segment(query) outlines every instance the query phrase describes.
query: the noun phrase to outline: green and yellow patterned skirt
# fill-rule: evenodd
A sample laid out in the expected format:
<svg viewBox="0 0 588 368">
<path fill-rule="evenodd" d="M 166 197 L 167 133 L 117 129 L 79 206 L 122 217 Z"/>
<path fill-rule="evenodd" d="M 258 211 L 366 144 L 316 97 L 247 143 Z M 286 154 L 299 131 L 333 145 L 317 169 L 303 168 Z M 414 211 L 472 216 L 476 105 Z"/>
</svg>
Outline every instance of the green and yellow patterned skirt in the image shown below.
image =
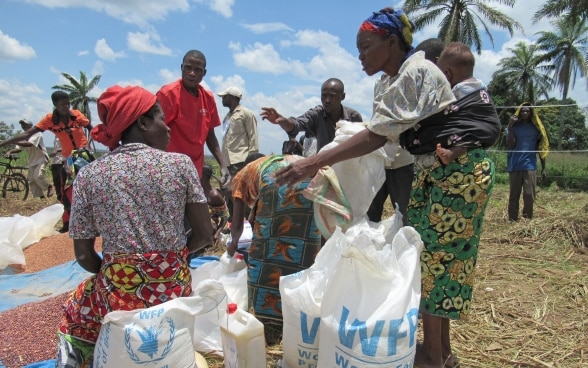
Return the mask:
<svg viewBox="0 0 588 368">
<path fill-rule="evenodd" d="M 439 162 L 429 169 L 422 171 L 414 178 L 408 212 L 408 221 L 419 233 L 424 243 L 424 248 L 420 256 L 422 277 L 421 304 L 421 312 L 449 318 L 461 319 L 467 317 L 471 309 L 474 275 L 485 209 L 494 184 L 495 167 L 493 162 L 484 149 L 479 148 L 468 151 L 446 166 Z"/>
</svg>

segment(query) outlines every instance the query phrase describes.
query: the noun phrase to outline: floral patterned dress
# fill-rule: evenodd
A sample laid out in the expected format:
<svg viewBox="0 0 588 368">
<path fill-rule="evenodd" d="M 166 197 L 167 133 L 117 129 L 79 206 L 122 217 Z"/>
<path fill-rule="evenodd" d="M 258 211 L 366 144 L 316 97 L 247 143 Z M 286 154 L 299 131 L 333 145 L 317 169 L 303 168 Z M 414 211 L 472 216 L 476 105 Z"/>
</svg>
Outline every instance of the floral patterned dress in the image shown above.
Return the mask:
<svg viewBox="0 0 588 368">
<path fill-rule="evenodd" d="M 59 330 L 59 340 L 58 367 L 74 367 L 81 366 L 92 359 L 94 344 L 98 337 L 104 315 L 115 310 L 131 310 L 151 307 L 175 298 L 192 295 L 191 276 L 186 260 L 187 252 L 183 221 L 186 203 L 206 203 L 206 198 L 194 166 L 188 157 L 181 154 L 164 152 L 142 144 L 126 144 L 81 169 L 74 181 L 70 237 L 77 239 L 91 239 L 102 236 L 103 259 L 99 272 L 83 281 L 71 295 L 64 305 L 64 313 Z"/>
</svg>

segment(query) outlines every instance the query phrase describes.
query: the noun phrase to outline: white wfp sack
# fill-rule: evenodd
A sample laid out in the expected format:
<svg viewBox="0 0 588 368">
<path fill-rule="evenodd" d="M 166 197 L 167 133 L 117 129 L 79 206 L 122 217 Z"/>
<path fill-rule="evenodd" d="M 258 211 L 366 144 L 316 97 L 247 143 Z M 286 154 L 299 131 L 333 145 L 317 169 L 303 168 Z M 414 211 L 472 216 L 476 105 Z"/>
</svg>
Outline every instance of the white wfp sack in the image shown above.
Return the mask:
<svg viewBox="0 0 588 368">
<path fill-rule="evenodd" d="M 343 249 L 348 246 L 347 240 L 338 226 L 334 233 L 320 250 L 315 259 L 315 263 L 308 269 L 289 275 L 280 277 L 279 287 L 281 297 L 283 321 L 283 334 L 282 341 L 283 349 L 282 368 L 303 367 L 315 367 L 318 360 L 319 345 L 318 332 L 320 324 L 320 312 L 322 299 L 329 277 L 333 273 L 331 267 L 335 265 L 340 257 Z"/>
<path fill-rule="evenodd" d="M 284 328 L 282 343 L 283 347 L 283 368 L 302 367 L 308 368 L 317 366 L 319 350 L 319 341 L 318 336 L 320 328 L 321 310 L 321 304 L 325 292 L 329 287 L 329 280 L 333 277 L 333 273 L 338 264 L 344 250 L 349 247 L 359 234 L 369 237 L 377 249 L 383 248 L 386 243 L 385 232 L 394 236 L 402 226 L 401 217 L 395 215 L 379 223 L 372 223 L 360 218 L 356 224 L 351 226 L 345 234 L 338 227 L 316 256 L 315 262 L 309 269 L 280 278 L 280 291 L 282 299 L 283 324 Z"/>
<path fill-rule="evenodd" d="M 45 208 L 29 217 L 18 215 L 11 217 L 4 217 L 0 218 L 0 270 L 11 264 L 26 264 L 23 250 L 30 245 L 35 243 L 45 237 L 56 234 L 54 227 L 61 217 L 64 210 L 62 204 L 56 204 Z"/>
<path fill-rule="evenodd" d="M 131 311 L 113 311 L 106 315 L 95 347 L 93 364 L 94 368 L 110 367 L 115 368 L 143 365 L 155 368 L 164 367 L 182 368 L 187 367 L 196 367 L 195 350 L 193 343 L 193 335 L 196 316 L 220 308 L 227 308 L 220 303 L 227 297 L 220 283 L 211 280 L 203 283 L 195 292 L 195 296 L 178 298 L 150 308 Z"/>
<path fill-rule="evenodd" d="M 419 258 L 422 242 L 418 233 L 411 227 L 402 227 L 396 233 L 394 221 L 388 222 L 382 221 L 376 231 L 382 231 L 385 240 L 382 248 L 382 238 L 364 231 L 366 225 L 361 223 L 354 225 L 345 234 L 350 245 L 344 249 L 341 257 L 335 265 L 322 299 L 319 338 L 320 350 L 317 367 L 368 367 L 374 365 L 389 367 L 412 367 L 416 348 L 416 336 L 421 287 Z"/>
</svg>

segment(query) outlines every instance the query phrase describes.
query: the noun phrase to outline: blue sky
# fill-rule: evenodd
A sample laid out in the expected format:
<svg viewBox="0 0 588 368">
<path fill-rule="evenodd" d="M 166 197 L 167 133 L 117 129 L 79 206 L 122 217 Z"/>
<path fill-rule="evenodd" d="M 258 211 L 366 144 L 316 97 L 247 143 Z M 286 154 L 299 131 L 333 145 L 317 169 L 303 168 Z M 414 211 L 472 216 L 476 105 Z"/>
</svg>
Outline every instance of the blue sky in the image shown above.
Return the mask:
<svg viewBox="0 0 588 368">
<path fill-rule="evenodd" d="M 112 84 L 140 85 L 155 93 L 161 86 L 179 78 L 181 60 L 185 52 L 191 49 L 200 49 L 207 57 L 207 72 L 203 85 L 215 92 L 234 84 L 244 90 L 242 104 L 259 114 L 262 106 L 272 106 L 285 116 L 297 116 L 320 103 L 320 84 L 330 77 L 341 78 L 345 84 L 346 96 L 344 103 L 360 111 L 366 121 L 371 117 L 374 77 L 368 77 L 362 72 L 355 44 L 356 32 L 362 21 L 375 11 L 389 5 L 400 7 L 403 2 L 369 1 L 298 0 L 294 1 L 228 0 L 0 0 L 0 120 L 19 128 L 18 119 L 26 118 L 36 122 L 52 109 L 50 98 L 53 85 L 66 83 L 59 73 L 66 72 L 78 77 L 81 70 L 89 76 L 102 75 L 101 81 L 91 94 L 96 97 Z M 489 82 L 499 60 L 510 53 L 506 50 L 522 40 L 533 41 L 536 37 L 535 32 L 551 29 L 547 19 L 533 25 L 530 19 L 542 1 L 532 0 L 519 0 L 512 10 L 490 1 L 490 5 L 504 11 L 523 25 L 525 33 L 517 32 L 512 38 L 504 31 L 493 29 L 494 46 L 484 37 L 483 53 L 477 56 L 475 76 Z M 258 114 L 261 153 L 278 153 L 287 136 L 279 127 L 261 119 Z M 577 80 L 575 89 L 569 93 L 583 107 L 588 106 L 587 80 Z M 414 44 L 437 34 L 437 26 L 432 26 L 415 34 Z M 221 119 L 228 112 L 216 98 Z M 52 146 L 54 136 L 45 132 L 46 145 Z M 216 128 L 217 137 L 221 140 L 220 128 Z"/>
</svg>

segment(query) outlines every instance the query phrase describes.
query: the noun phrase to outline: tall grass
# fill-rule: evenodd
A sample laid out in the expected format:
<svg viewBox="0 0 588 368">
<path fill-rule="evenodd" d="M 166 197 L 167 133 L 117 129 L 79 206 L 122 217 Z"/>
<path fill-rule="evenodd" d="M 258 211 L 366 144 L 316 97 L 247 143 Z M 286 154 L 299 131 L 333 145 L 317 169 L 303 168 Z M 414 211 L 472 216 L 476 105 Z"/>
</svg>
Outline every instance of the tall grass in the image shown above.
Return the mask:
<svg viewBox="0 0 588 368">
<path fill-rule="evenodd" d="M 563 189 L 588 192 L 588 151 L 580 151 L 576 152 L 570 151 L 551 151 L 546 159 L 546 178 L 538 182 L 539 186 L 544 188 L 556 186 Z M 502 184 L 508 184 L 508 179 L 506 151 L 490 150 L 489 152 L 496 165 L 496 182 Z M 538 161 L 539 169 L 541 167 Z"/>
</svg>

